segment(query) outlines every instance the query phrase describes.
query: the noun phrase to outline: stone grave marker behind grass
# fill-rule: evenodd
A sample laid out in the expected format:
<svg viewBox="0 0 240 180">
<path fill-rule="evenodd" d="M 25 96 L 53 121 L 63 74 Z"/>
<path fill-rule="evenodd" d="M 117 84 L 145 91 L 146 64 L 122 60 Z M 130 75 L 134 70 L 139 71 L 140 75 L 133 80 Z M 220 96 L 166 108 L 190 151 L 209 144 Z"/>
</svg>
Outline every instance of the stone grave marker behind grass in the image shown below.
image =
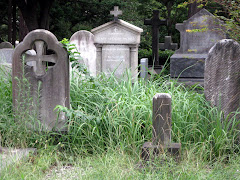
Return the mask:
<svg viewBox="0 0 240 180">
<path fill-rule="evenodd" d="M 178 46 L 178 44 L 177 43 L 173 43 L 172 41 L 172 37 L 170 36 L 165 36 L 165 42 L 163 43 L 159 43 L 159 46 L 160 50 L 177 50 Z"/>
<path fill-rule="evenodd" d="M 138 69 L 138 48 L 140 41 L 140 35 L 143 31 L 142 29 L 120 19 L 118 19 L 119 11 L 115 6 L 116 13 L 112 12 L 111 14 L 114 14 L 114 20 L 95 28 L 91 30 L 94 36 L 94 40 L 97 50 L 97 61 L 96 65 L 97 73 L 103 72 L 107 75 L 114 72 L 115 76 L 121 79 L 123 78 L 123 75 L 127 69 L 131 69 L 132 79 L 137 81 Z"/>
<path fill-rule="evenodd" d="M 230 113 L 235 111 L 240 108 L 240 44 L 233 40 L 229 39 L 223 39 L 213 46 L 209 52 L 208 56 L 205 62 L 204 87 L 204 93 L 207 100 L 214 106 L 220 107 L 222 111 L 223 110 L 225 117 Z"/>
<path fill-rule="evenodd" d="M 96 76 L 96 48 L 94 44 L 94 37 L 92 33 L 88 31 L 82 30 L 75 33 L 71 36 L 70 41 L 71 44 L 75 44 L 77 50 L 80 54 L 79 59 L 79 63 L 81 63 L 85 64 L 89 71 L 91 76 Z"/>
<path fill-rule="evenodd" d="M 66 118 L 64 113 L 58 113 L 54 110 L 57 105 L 60 105 L 64 107 L 69 107 L 69 62 L 67 52 L 58 41 L 56 37 L 50 32 L 46 30 L 34 30 L 28 34 L 20 44 L 16 48 L 13 55 L 12 84 L 14 112 L 16 116 L 16 120 L 22 119 L 27 120 L 26 124 L 29 128 L 40 131 L 49 131 L 53 130 L 60 131 L 67 131 Z M 25 52 L 32 49 L 36 50 L 36 55 Z M 35 64 L 35 68 L 28 63 L 33 61 Z"/>
<path fill-rule="evenodd" d="M 141 155 L 142 159 L 146 160 L 150 160 L 151 156 L 156 156 L 167 151 L 168 152 L 173 155 L 180 156 L 180 153 L 181 143 L 171 143 L 171 95 L 167 93 L 157 93 L 153 98 L 153 115 L 152 119 L 153 123 L 152 135 L 153 133 L 152 142 L 145 142 L 142 148 L 142 153 Z"/>
<path fill-rule="evenodd" d="M 199 78 L 203 79 L 204 75 L 204 67 L 205 59 L 207 58 L 207 54 L 210 48 L 217 42 L 222 39 L 226 38 L 226 34 L 223 31 L 222 22 L 209 12 L 205 9 L 203 9 L 197 13 L 187 20 L 182 23 L 176 24 L 176 29 L 180 31 L 180 47 L 170 59 L 170 73 L 171 77 L 176 78 L 178 77 L 183 78 Z"/>
<path fill-rule="evenodd" d="M 12 44 L 8 42 L 3 42 L 1 43 L 0 44 L 0 49 L 9 48 L 14 48 Z"/>
</svg>

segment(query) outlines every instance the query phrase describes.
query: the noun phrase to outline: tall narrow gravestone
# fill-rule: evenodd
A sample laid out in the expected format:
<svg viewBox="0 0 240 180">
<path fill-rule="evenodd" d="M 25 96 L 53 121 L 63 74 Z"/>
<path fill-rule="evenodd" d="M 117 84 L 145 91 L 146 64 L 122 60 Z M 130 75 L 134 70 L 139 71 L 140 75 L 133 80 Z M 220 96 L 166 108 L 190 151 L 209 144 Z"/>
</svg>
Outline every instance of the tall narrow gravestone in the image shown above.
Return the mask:
<svg viewBox="0 0 240 180">
<path fill-rule="evenodd" d="M 94 36 L 94 41 L 97 49 L 97 53 L 96 66 L 97 73 L 103 72 L 108 74 L 114 73 L 116 77 L 123 79 L 122 78 L 124 73 L 127 69 L 131 69 L 132 79 L 136 80 L 138 73 L 138 48 L 140 41 L 140 35 L 143 30 L 118 18 L 121 12 L 116 6 L 115 10 L 110 13 L 114 15 L 114 20 L 95 28 L 91 30 Z"/>
<path fill-rule="evenodd" d="M 198 78 L 203 79 L 204 75 L 204 67 L 205 59 L 207 58 L 207 54 L 211 47 L 217 42 L 222 39 L 226 38 L 226 34 L 223 31 L 221 26 L 222 22 L 209 12 L 205 9 L 203 9 L 197 13 L 187 20 L 180 24 L 176 24 L 176 29 L 180 31 L 180 47 L 170 59 L 170 73 L 171 77 L 176 78 L 180 77 L 181 78 L 191 78 L 195 79 Z"/>
<path fill-rule="evenodd" d="M 56 37 L 50 32 L 46 30 L 34 30 L 28 34 L 20 44 L 16 48 L 13 55 L 13 67 L 12 71 L 13 93 L 13 103 L 16 116 L 16 120 L 20 121 L 17 116 L 23 113 L 22 120 L 26 120 L 25 116 L 30 115 L 29 121 L 30 122 L 26 122 L 27 127 L 40 131 L 49 131 L 53 130 L 60 131 L 65 131 L 67 130 L 65 113 L 58 113 L 54 110 L 57 105 L 65 107 L 69 107 L 69 64 L 67 52 L 58 41 Z M 36 50 L 36 55 L 26 52 L 32 49 Z M 30 62 L 35 62 L 35 67 L 27 65 Z M 31 117 L 33 121 L 30 121 Z"/>
<path fill-rule="evenodd" d="M 230 113 L 235 111 L 240 108 L 240 45 L 236 41 L 229 39 L 223 39 L 212 47 L 205 62 L 204 87 L 204 93 L 207 100 L 214 106 L 220 107 L 222 111 L 223 110 L 225 117 Z"/>
<path fill-rule="evenodd" d="M 152 125 L 153 123 L 152 136 L 153 134 L 152 142 L 147 142 L 143 144 L 141 158 L 145 160 L 150 160 L 151 155 L 152 156 L 156 156 L 160 154 L 165 152 L 165 150 L 173 155 L 181 156 L 180 155 L 180 153 L 181 143 L 171 143 L 171 95 L 166 93 L 157 93 L 153 98 L 153 110 Z"/>
<path fill-rule="evenodd" d="M 92 33 L 88 31 L 82 30 L 75 33 L 71 36 L 70 41 L 71 44 L 75 44 L 77 50 L 80 54 L 79 59 L 79 63 L 81 63 L 85 64 L 89 71 L 91 76 L 96 76 L 96 48 L 94 44 L 94 37 Z"/>
<path fill-rule="evenodd" d="M 4 42 L 0 43 L 0 64 L 7 65 L 11 67 L 12 61 L 12 55 L 14 50 L 12 44 L 8 42 Z"/>
</svg>

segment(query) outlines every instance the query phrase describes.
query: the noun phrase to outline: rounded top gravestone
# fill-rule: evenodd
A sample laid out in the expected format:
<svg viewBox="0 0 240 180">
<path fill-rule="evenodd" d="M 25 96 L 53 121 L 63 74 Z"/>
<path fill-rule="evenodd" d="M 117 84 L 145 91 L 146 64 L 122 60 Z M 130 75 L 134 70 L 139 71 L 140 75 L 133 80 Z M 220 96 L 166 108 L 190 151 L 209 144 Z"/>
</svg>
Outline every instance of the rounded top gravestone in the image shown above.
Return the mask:
<svg viewBox="0 0 240 180">
<path fill-rule="evenodd" d="M 214 45 L 210 50 L 207 58 L 205 62 L 204 85 L 205 89 L 204 91 L 206 99 L 211 102 L 211 105 L 220 107 L 223 111 L 226 117 L 230 113 L 236 111 L 240 106 L 240 90 L 239 92 L 240 86 L 240 45 L 236 41 L 229 39 L 223 39 Z"/>
<path fill-rule="evenodd" d="M 83 30 L 75 32 L 72 36 L 71 35 L 70 42 L 71 44 L 75 44 L 77 51 L 80 53 L 79 62 L 80 63 L 84 63 L 87 67 L 89 71 L 92 76 L 96 76 L 96 48 L 94 44 L 94 37 L 92 33 L 88 31 Z M 83 58 L 83 62 L 82 61 Z"/>
<path fill-rule="evenodd" d="M 66 122 L 67 122 L 65 113 L 61 112 L 56 112 L 55 108 L 59 105 L 68 108 L 70 107 L 69 99 L 70 99 L 69 91 L 70 87 L 69 82 L 69 62 L 67 52 L 62 45 L 52 33 L 46 30 L 40 29 L 29 32 L 22 42 L 15 48 L 13 56 L 12 80 L 13 104 L 15 113 L 24 112 L 21 119 L 25 119 L 28 128 L 40 131 L 50 131 L 54 130 L 59 131 L 67 131 L 67 127 Z M 38 121 L 32 122 L 32 119 L 37 119 Z M 33 49 L 35 52 L 28 51 Z M 33 64 L 29 65 L 30 62 L 34 62 Z"/>
<path fill-rule="evenodd" d="M 11 43 L 7 42 L 4 42 L 0 43 L 0 49 L 9 48 L 13 48 L 13 45 Z"/>
</svg>

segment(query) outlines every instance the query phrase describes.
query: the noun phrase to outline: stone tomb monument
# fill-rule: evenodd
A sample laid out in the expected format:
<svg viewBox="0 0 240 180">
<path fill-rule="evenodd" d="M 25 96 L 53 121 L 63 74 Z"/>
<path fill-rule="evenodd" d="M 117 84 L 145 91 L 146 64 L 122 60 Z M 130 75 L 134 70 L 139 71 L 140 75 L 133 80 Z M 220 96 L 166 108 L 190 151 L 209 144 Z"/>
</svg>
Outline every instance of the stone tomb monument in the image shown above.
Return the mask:
<svg viewBox="0 0 240 180">
<path fill-rule="evenodd" d="M 176 24 L 176 29 L 180 31 L 180 47 L 170 59 L 170 73 L 171 77 L 176 78 L 178 77 L 183 78 L 193 78 L 197 79 L 198 78 L 203 80 L 204 74 L 204 67 L 205 59 L 207 58 L 207 54 L 209 50 L 214 44 L 220 40 L 225 38 L 226 36 L 222 29 L 221 25 L 221 21 L 219 20 L 213 15 L 205 9 L 203 9 L 197 13 L 187 20 L 180 24 Z"/>
<path fill-rule="evenodd" d="M 235 111 L 240 108 L 240 81 L 239 83 L 240 77 L 240 44 L 233 40 L 229 39 L 223 39 L 213 46 L 210 50 L 207 58 L 205 62 L 204 85 L 204 93 L 207 100 L 210 101 L 213 106 L 218 106 L 223 110 L 225 117 L 230 113 Z"/>
<path fill-rule="evenodd" d="M 138 48 L 140 41 L 140 36 L 143 31 L 142 29 L 135 26 L 117 18 L 121 11 L 118 10 L 118 7 L 114 7 L 114 11 L 110 11 L 114 16 L 114 20 L 95 28 L 91 30 L 94 36 L 94 40 L 97 50 L 97 56 L 96 65 L 97 73 L 102 72 L 109 74 L 114 72 L 115 76 L 119 78 L 122 78 L 125 71 L 129 68 L 131 69 L 132 77 L 135 80 L 137 80 L 138 70 Z"/>
<path fill-rule="evenodd" d="M 54 110 L 57 105 L 60 105 L 64 107 L 69 107 L 69 63 L 68 56 L 66 51 L 50 31 L 38 29 L 40 30 L 35 30 L 29 33 L 24 39 L 16 48 L 13 55 L 12 84 L 13 82 L 13 99 L 14 111 L 16 115 L 16 120 L 23 112 L 22 119 L 27 120 L 26 124 L 29 128 L 40 131 L 49 131 L 53 130 L 60 131 L 67 131 L 66 120 L 65 113 L 58 113 Z M 26 52 L 32 49 L 36 50 L 36 56 Z M 32 61 L 36 63 L 34 68 L 26 63 L 32 62 Z M 30 118 L 26 117 L 30 116 Z"/>
<path fill-rule="evenodd" d="M 90 75 L 95 76 L 96 76 L 96 48 L 94 44 L 94 37 L 92 33 L 88 31 L 82 30 L 75 33 L 71 36 L 70 41 L 71 44 L 75 44 L 76 47 L 78 52 L 80 53 L 79 63 L 82 63 L 86 65 L 90 73 Z"/>
</svg>

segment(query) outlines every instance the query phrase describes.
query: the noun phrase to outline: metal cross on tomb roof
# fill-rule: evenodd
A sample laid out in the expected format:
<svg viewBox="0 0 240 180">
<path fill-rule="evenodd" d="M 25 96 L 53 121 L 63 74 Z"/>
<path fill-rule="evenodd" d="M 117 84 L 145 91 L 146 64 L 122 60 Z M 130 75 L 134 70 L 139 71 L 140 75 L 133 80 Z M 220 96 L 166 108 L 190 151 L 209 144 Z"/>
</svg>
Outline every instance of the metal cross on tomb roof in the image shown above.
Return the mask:
<svg viewBox="0 0 240 180">
<path fill-rule="evenodd" d="M 110 11 L 110 14 L 113 15 L 114 15 L 114 21 L 118 20 L 118 16 L 121 15 L 122 15 L 122 11 L 118 9 L 120 8 L 118 6 L 114 6 L 114 11 Z"/>
<path fill-rule="evenodd" d="M 35 72 L 36 76 L 42 76 L 46 74 L 46 62 L 50 62 L 55 64 L 57 61 L 57 59 L 56 54 L 47 55 L 43 53 L 45 53 L 44 41 L 36 41 L 34 42 L 36 49 L 36 55 L 25 54 L 25 63 L 30 62 L 36 62 L 36 67 Z"/>
<path fill-rule="evenodd" d="M 159 56 L 158 52 L 159 48 L 159 27 L 164 25 L 167 26 L 167 21 L 165 19 L 161 20 L 159 18 L 159 11 L 157 10 L 153 10 L 153 17 L 152 19 L 148 19 L 144 20 L 144 25 L 152 25 L 152 56 L 154 60 L 155 58 L 155 65 L 162 65 L 159 62 Z"/>
</svg>

